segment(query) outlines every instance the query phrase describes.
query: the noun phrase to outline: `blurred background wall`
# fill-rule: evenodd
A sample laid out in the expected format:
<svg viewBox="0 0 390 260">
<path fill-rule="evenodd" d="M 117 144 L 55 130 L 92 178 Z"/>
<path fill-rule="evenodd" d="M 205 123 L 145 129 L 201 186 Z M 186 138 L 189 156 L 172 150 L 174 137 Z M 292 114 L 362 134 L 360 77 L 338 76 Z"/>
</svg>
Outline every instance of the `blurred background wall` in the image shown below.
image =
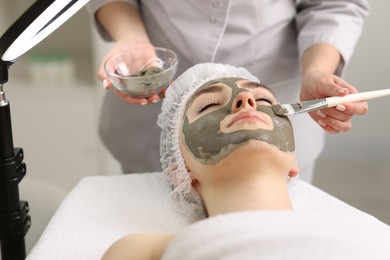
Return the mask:
<svg viewBox="0 0 390 260">
<path fill-rule="evenodd" d="M 33 224 L 27 236 L 27 244 L 28 250 L 32 247 L 61 201 L 82 177 L 92 175 L 105 175 L 120 174 L 119 166 L 103 147 L 97 134 L 97 127 L 101 104 L 104 91 L 96 77 L 97 68 L 102 56 L 111 45 L 102 41 L 94 29 L 87 12 L 83 9 L 41 43 L 16 61 L 10 70 L 10 80 L 4 87 L 11 106 L 15 147 L 23 147 L 28 171 L 20 186 L 21 199 L 28 200 L 31 206 L 31 213 Z M 352 131 L 336 135 L 328 135 L 325 149 L 317 165 L 314 184 L 322 189 L 360 209 L 365 211 L 390 224 L 390 116 L 386 113 L 390 108 L 390 97 L 369 101 L 370 111 L 366 116 L 354 116 Z M 390 45 L 390 32 L 386 28 L 389 23 L 389 18 L 385 12 L 390 9 L 390 1 L 371 0 L 371 15 L 367 18 L 363 34 L 345 74 L 345 79 L 362 91 L 390 88 L 390 55 L 388 49 Z M 16 18 L 34 2 L 33 0 L 15 1 L 0 0 L 0 35 L 4 32 Z"/>
</svg>

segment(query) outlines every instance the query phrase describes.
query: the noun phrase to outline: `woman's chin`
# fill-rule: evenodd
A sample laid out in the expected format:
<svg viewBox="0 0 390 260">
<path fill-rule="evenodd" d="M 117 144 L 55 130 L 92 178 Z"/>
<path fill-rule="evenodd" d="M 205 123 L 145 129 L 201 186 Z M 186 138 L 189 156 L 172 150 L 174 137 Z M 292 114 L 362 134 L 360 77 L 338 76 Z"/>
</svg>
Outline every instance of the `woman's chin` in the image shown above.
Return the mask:
<svg viewBox="0 0 390 260">
<path fill-rule="evenodd" d="M 276 146 L 267 142 L 258 140 L 251 140 L 241 145 L 230 152 L 223 160 L 227 161 L 231 160 L 237 164 L 237 162 L 243 163 L 249 163 L 252 161 L 255 163 L 266 160 L 266 161 L 289 162 L 293 162 L 295 157 L 294 152 L 286 152 L 282 151 Z"/>
</svg>

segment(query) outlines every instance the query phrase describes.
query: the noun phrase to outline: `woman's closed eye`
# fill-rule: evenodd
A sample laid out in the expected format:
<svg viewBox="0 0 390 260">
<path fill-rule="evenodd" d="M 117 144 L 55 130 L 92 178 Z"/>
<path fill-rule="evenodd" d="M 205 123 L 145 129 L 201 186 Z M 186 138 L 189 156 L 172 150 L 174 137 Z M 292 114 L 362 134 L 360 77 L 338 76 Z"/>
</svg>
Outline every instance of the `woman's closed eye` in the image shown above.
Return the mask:
<svg viewBox="0 0 390 260">
<path fill-rule="evenodd" d="M 199 114 L 205 111 L 214 106 L 216 106 L 220 105 L 220 102 L 216 101 L 210 101 L 206 103 L 201 106 L 197 113 Z"/>
<path fill-rule="evenodd" d="M 273 101 L 275 100 L 267 96 L 261 96 L 259 97 L 258 97 L 255 99 L 257 104 L 260 105 L 264 104 L 265 105 L 273 105 L 275 101 Z"/>
</svg>

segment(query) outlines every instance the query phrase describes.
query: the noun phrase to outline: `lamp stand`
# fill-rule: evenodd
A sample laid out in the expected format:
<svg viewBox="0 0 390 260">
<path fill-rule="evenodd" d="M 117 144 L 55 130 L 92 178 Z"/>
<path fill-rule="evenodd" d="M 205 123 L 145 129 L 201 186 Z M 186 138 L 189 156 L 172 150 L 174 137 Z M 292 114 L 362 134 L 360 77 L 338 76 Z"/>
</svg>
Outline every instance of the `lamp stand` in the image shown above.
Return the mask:
<svg viewBox="0 0 390 260">
<path fill-rule="evenodd" d="M 8 80 L 8 72 L 9 64 L 5 62 L 1 61 L 0 66 L 0 228 L 1 250 L 2 260 L 21 260 L 26 258 L 25 242 L 24 238 L 31 224 L 30 216 L 28 216 L 29 209 L 28 202 L 19 200 L 19 192 L 18 185 L 26 173 L 26 166 L 23 162 L 23 150 L 20 148 L 14 148 L 13 143 L 10 107 L 8 100 L 6 100 L 3 86 Z"/>
</svg>

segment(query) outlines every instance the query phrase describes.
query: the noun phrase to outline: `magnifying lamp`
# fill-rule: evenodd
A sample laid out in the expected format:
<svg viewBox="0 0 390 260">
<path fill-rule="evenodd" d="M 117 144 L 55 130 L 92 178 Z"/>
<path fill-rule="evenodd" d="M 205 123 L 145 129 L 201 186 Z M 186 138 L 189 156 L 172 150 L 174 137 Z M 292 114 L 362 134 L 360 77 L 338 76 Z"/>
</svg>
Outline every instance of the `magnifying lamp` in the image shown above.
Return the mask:
<svg viewBox="0 0 390 260">
<path fill-rule="evenodd" d="M 18 185 L 26 173 L 26 167 L 23 161 L 23 149 L 13 147 L 12 129 L 9 102 L 6 98 L 3 86 L 8 80 L 8 72 L 9 68 L 16 60 L 19 57 L 31 49 L 54 31 L 85 5 L 90 0 L 37 0 L 29 9 L 28 8 L 0 38 L 0 151 L 0 223 L 1 255 L 3 260 L 14 260 L 25 259 L 26 254 L 24 237 L 29 229 L 31 221 L 28 215 L 29 207 L 27 201 L 19 201 L 19 194 Z"/>
</svg>

